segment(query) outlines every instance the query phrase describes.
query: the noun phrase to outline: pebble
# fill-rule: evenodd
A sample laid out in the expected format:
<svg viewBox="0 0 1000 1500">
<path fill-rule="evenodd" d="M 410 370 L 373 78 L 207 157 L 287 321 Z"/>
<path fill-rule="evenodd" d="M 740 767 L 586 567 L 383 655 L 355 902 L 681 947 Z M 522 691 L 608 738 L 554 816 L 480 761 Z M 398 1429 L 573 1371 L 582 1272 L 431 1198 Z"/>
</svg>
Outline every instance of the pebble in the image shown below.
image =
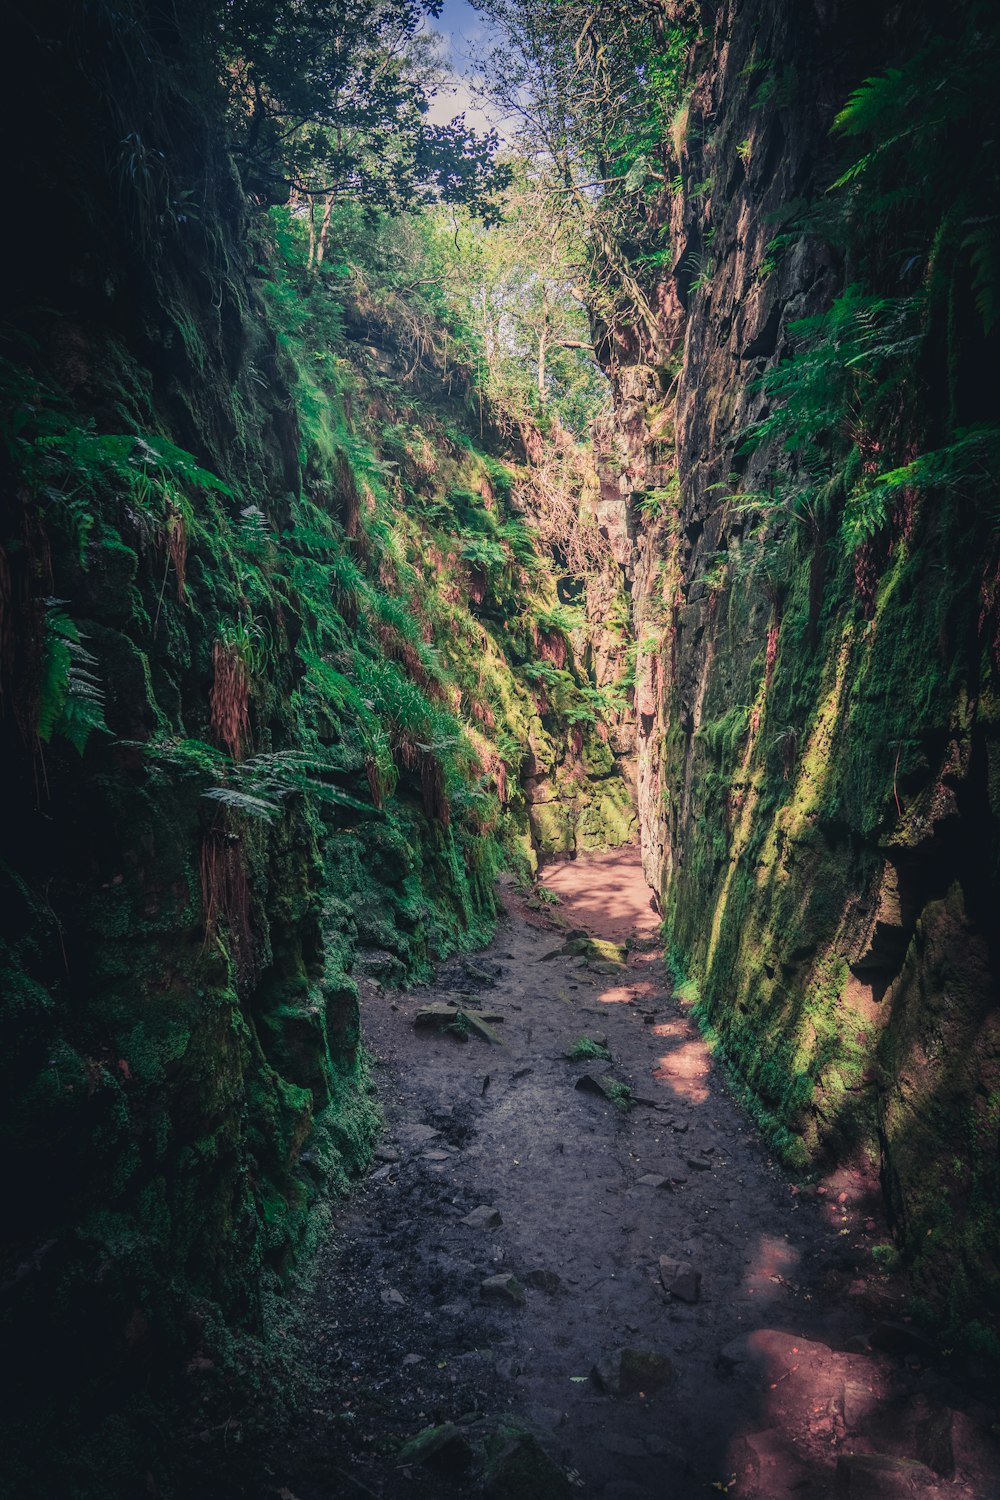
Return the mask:
<svg viewBox="0 0 1000 1500">
<path fill-rule="evenodd" d="M 459 1221 L 473 1228 L 492 1228 L 502 1224 L 502 1217 L 499 1211 L 495 1207 L 488 1205 L 479 1205 Z"/>
</svg>

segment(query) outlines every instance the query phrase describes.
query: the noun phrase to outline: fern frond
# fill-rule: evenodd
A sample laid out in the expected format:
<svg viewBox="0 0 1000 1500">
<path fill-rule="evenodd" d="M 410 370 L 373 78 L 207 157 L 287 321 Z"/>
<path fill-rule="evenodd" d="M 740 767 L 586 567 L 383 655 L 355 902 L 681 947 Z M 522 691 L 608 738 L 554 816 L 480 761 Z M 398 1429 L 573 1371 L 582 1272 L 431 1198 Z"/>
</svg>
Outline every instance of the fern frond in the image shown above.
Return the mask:
<svg viewBox="0 0 1000 1500">
<path fill-rule="evenodd" d="M 278 804 L 230 787 L 215 786 L 206 790 L 201 794 L 204 798 L 216 801 L 235 811 L 269 822 L 282 810 Z"/>
</svg>

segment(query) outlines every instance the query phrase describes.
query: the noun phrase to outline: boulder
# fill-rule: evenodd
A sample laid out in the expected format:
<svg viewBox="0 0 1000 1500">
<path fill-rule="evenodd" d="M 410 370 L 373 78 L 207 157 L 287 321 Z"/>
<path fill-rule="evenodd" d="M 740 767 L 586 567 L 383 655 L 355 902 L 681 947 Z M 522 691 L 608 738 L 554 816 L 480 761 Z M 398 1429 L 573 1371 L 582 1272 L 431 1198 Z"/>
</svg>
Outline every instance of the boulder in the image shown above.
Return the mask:
<svg viewBox="0 0 1000 1500">
<path fill-rule="evenodd" d="M 836 1472 L 835 1493 L 839 1500 L 900 1500 L 936 1496 L 942 1493 L 934 1473 L 922 1463 L 875 1453 L 866 1454 L 841 1455 L 838 1459 Z"/>
<path fill-rule="evenodd" d="M 807 1494 L 809 1478 L 801 1461 L 775 1428 L 756 1433 L 742 1435 L 735 1440 L 732 1447 L 732 1467 L 738 1479 L 738 1493 L 742 1500 L 757 1497 L 761 1500 L 772 1500 L 799 1492 Z"/>
</svg>

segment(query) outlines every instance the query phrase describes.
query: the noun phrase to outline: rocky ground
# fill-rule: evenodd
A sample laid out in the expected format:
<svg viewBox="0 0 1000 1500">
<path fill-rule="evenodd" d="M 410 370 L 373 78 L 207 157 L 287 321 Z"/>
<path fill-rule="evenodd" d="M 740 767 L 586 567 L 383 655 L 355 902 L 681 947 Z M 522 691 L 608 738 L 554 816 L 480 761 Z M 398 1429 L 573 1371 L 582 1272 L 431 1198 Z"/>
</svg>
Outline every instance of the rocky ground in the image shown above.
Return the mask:
<svg viewBox="0 0 1000 1500">
<path fill-rule="evenodd" d="M 259 1460 L 252 1492 L 292 1500 L 332 1500 L 332 1496 L 447 1497 L 486 1492 L 513 1500 L 551 1500 L 576 1490 L 604 1500 L 681 1500 L 697 1496 L 999 1496 L 995 1398 L 984 1372 L 924 1339 L 907 1318 L 898 1290 L 873 1262 L 871 1246 L 888 1238 L 879 1218 L 877 1184 L 854 1171 L 811 1187 L 787 1179 L 734 1102 L 685 1008 L 673 1000 L 655 939 L 657 921 L 633 849 L 547 866 L 541 880 L 559 904 L 507 895 L 508 917 L 489 951 L 442 967 L 433 988 L 391 995 L 367 985 L 362 1010 L 385 1114 L 385 1135 L 371 1176 L 340 1213 L 306 1317 L 311 1396 L 289 1436 Z"/>
</svg>

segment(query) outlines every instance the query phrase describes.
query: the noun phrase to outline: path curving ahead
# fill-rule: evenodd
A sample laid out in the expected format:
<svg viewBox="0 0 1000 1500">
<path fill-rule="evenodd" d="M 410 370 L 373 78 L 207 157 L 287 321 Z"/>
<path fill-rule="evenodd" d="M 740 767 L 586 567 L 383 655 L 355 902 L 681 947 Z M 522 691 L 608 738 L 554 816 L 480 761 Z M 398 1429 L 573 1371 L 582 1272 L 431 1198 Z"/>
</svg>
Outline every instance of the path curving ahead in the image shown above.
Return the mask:
<svg viewBox="0 0 1000 1500">
<path fill-rule="evenodd" d="M 508 920 L 487 952 L 444 965 L 432 989 L 388 996 L 369 984 L 363 998 L 363 1023 L 386 1115 L 385 1139 L 368 1182 L 340 1213 L 305 1320 L 312 1392 L 285 1442 L 268 1453 L 247 1492 L 326 1500 L 334 1496 L 449 1497 L 478 1493 L 484 1448 L 504 1452 L 491 1494 L 511 1500 L 547 1500 L 576 1491 L 599 1500 L 682 1500 L 719 1494 L 782 1497 L 991 1494 L 988 1404 L 955 1384 L 946 1360 L 899 1318 L 892 1285 L 871 1275 L 870 1243 L 880 1237 L 873 1184 L 845 1175 L 811 1198 L 774 1167 L 683 1008 L 671 1001 L 636 851 L 548 865 L 542 882 L 563 897 L 561 929 L 508 891 Z M 503 1038 L 499 1043 L 413 1024 L 420 1011 L 455 1003 Z M 563 937 L 567 928 L 639 940 L 624 964 Z M 611 1060 L 567 1057 L 583 1036 L 605 1044 Z M 538 1451 L 512 1430 L 530 1431 L 563 1472 L 538 1473 Z M 632 1090 L 632 1108 L 617 1107 L 612 1078 Z M 423 1454 L 399 1446 L 431 1426 Z M 878 1326 L 876 1351 L 863 1335 Z"/>
</svg>

